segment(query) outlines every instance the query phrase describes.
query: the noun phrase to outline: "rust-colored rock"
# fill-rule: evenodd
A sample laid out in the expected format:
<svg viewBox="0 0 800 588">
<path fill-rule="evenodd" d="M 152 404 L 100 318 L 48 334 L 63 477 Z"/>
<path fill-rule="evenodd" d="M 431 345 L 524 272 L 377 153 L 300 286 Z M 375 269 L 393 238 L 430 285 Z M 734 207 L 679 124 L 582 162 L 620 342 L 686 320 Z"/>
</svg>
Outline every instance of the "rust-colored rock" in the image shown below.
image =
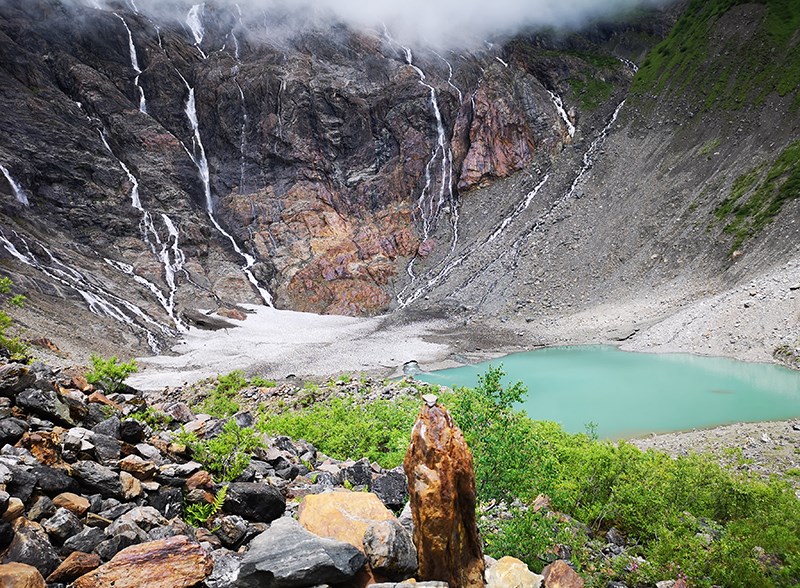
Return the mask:
<svg viewBox="0 0 800 588">
<path fill-rule="evenodd" d="M 61 463 L 59 448 L 59 440 L 58 436 L 60 429 L 57 428 L 50 432 L 26 432 L 17 443 L 17 445 L 26 449 L 41 463 L 51 467 Z"/>
<path fill-rule="evenodd" d="M 185 488 L 187 492 L 198 489 L 210 490 L 213 489 L 213 479 L 210 473 L 204 470 L 197 471 L 187 479 L 185 483 Z"/>
<path fill-rule="evenodd" d="M 213 568 L 212 560 L 197 543 L 192 543 L 184 534 L 170 538 L 136 545 L 122 550 L 107 563 L 93 571 L 78 578 L 73 584 L 74 588 L 140 588 L 144 586 L 151 588 L 187 588 L 195 585 L 204 580 L 211 572 Z"/>
<path fill-rule="evenodd" d="M 72 553 L 60 564 L 58 568 L 47 577 L 47 583 L 69 583 L 81 576 L 99 567 L 102 562 L 100 557 L 96 554 L 90 554 L 76 551 Z"/>
<path fill-rule="evenodd" d="M 558 560 L 545 567 L 543 571 L 544 583 L 547 588 L 584 588 L 584 580 L 563 560 Z"/>
<path fill-rule="evenodd" d="M 56 496 L 53 500 L 53 504 L 58 508 L 65 508 L 77 516 L 81 516 L 87 512 L 90 506 L 89 500 L 73 493 L 66 492 Z"/>
<path fill-rule="evenodd" d="M 417 547 L 420 579 L 446 581 L 451 588 L 483 588 L 484 561 L 475 518 L 476 496 L 472 455 L 461 432 L 446 409 L 437 403 L 435 397 L 425 397 L 426 404 L 421 410 L 412 432 L 411 445 L 404 459 L 404 469 L 409 481 L 409 491 L 414 527 L 414 541 Z"/>
<path fill-rule="evenodd" d="M 99 391 L 95 391 L 90 394 L 86 400 L 90 403 L 96 403 L 111 407 L 116 410 L 121 412 L 122 410 L 118 404 L 111 400 Z"/>
<path fill-rule="evenodd" d="M 25 564 L 16 562 L 0 565 L 0 588 L 46 588 L 45 580 L 40 573 L 35 567 Z"/>
</svg>

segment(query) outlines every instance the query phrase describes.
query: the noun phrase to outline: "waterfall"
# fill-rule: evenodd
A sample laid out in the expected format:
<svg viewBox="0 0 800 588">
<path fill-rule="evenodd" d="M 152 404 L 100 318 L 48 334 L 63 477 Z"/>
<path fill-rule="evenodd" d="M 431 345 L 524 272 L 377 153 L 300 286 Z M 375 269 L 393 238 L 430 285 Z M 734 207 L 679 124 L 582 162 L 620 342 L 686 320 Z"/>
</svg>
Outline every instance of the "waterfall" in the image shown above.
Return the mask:
<svg viewBox="0 0 800 588">
<path fill-rule="evenodd" d="M 133 39 L 132 33 L 127 23 L 123 17 L 117 13 L 114 13 L 117 18 L 122 22 L 127 32 L 129 44 L 129 49 L 132 68 L 136 74 L 134 81 L 134 86 L 138 89 L 139 97 L 139 110 L 143 113 L 147 113 L 146 103 L 144 91 L 139 82 L 140 77 L 142 73 L 138 61 L 136 49 Z"/>
<path fill-rule="evenodd" d="M 185 111 L 193 132 L 193 142 L 195 150 L 199 151 L 199 156 L 187 150 L 187 152 L 197 168 L 203 186 L 207 213 L 213 225 L 219 233 L 228 239 L 235 251 L 246 263 L 241 268 L 250 282 L 259 293 L 266 305 L 272 307 L 272 295 L 260 285 L 251 270 L 256 262 L 255 258 L 241 249 L 236 241 L 218 222 L 214 215 L 208 163 L 199 128 L 199 123 L 197 114 L 194 89 L 189 85 L 187 80 L 181 76 L 188 91 L 188 96 Z"/>
<path fill-rule="evenodd" d="M 29 201 L 26 193 L 10 174 L 9 170 L 0 163 L 0 170 L 10 185 L 17 201 L 25 207 L 29 207 Z"/>
<path fill-rule="evenodd" d="M 207 56 L 200 47 L 205 33 L 202 21 L 202 12 L 203 14 L 205 3 L 193 5 L 189 10 L 186 21 L 195 41 L 194 44 L 205 60 Z"/>
<path fill-rule="evenodd" d="M 564 122 L 567 128 L 569 136 L 573 137 L 576 130 L 567 113 L 563 106 L 563 102 L 560 96 L 549 90 L 547 91 L 559 115 Z"/>
</svg>

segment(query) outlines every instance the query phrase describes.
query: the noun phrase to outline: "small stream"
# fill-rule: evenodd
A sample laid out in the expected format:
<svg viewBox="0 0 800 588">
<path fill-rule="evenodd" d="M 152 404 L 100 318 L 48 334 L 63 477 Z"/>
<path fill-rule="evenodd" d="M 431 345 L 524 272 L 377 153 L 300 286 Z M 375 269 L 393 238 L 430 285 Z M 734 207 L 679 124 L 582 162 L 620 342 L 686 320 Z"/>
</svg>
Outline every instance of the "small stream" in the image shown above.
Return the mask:
<svg viewBox="0 0 800 588">
<path fill-rule="evenodd" d="M 711 427 L 736 422 L 750 422 L 787 419 L 800 416 L 800 373 L 772 364 L 749 363 L 723 358 L 698 356 L 687 354 L 655 354 L 624 352 L 609 346 L 577 346 L 551 348 L 511 355 L 490 362 L 415 375 L 419 380 L 451 386 L 476 386 L 478 374 L 486 373 L 488 365 L 502 365 L 507 374 L 504 383 L 521 381 L 528 387 L 528 395 L 520 407 L 533 419 L 557 421 L 568 432 L 584 432 L 588 423 L 595 423 L 598 437 L 612 439 L 636 437 L 653 432 L 677 431 Z"/>
</svg>

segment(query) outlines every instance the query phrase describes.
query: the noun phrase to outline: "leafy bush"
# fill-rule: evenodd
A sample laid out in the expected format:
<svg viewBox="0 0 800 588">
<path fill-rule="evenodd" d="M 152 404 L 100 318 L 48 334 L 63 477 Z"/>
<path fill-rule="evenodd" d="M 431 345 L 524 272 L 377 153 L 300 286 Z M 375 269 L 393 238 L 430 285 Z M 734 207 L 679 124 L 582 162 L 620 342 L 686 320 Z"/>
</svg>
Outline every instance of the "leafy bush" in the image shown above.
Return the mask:
<svg viewBox="0 0 800 588">
<path fill-rule="evenodd" d="M 351 399 L 332 398 L 296 412 L 263 415 L 256 428 L 270 434 L 284 434 L 296 439 L 304 439 L 328 455 L 337 459 L 357 458 L 366 457 L 384 467 L 394 467 L 401 463 L 408 447 L 410 433 L 420 404 L 414 399 L 378 400 L 368 404 L 359 403 Z"/>
<path fill-rule="evenodd" d="M 86 374 L 86 378 L 89 383 L 98 385 L 108 393 L 115 393 L 123 387 L 123 383 L 126 378 L 133 373 L 137 372 L 138 368 L 134 359 L 126 363 L 120 363 L 116 356 L 106 359 L 93 354 L 90 357 L 93 366 L 92 370 Z"/>
<path fill-rule="evenodd" d="M 0 346 L 12 361 L 17 361 L 28 362 L 29 358 L 29 346 L 16 337 L 10 337 L 6 334 L 8 329 L 13 324 L 13 320 L 4 310 L 0 309 Z M 5 304 L 21 308 L 26 297 L 20 294 L 12 295 L 12 289 L 13 283 L 7 276 L 0 278 L 0 300 Z"/>
<path fill-rule="evenodd" d="M 239 405 L 234 399 L 237 393 L 247 386 L 248 382 L 241 370 L 235 370 L 226 375 L 219 375 L 217 378 L 217 385 L 207 398 L 203 402 L 197 406 L 197 409 L 216 418 L 226 418 L 236 413 L 239 409 Z"/>
<path fill-rule="evenodd" d="M 188 524 L 194 527 L 207 526 L 210 521 L 222 510 L 227 493 L 228 485 L 226 484 L 219 489 L 215 495 L 213 502 L 209 503 L 184 503 L 184 521 Z"/>
<path fill-rule="evenodd" d="M 182 431 L 174 440 L 187 445 L 191 451 L 195 460 L 202 464 L 205 470 L 212 474 L 215 479 L 223 481 L 233 481 L 241 475 L 250 463 L 252 451 L 263 445 L 255 431 L 251 428 L 243 428 L 238 426 L 235 420 L 231 419 L 224 425 L 221 433 L 214 438 L 199 440 L 196 435 Z"/>
<path fill-rule="evenodd" d="M 162 430 L 175 420 L 165 413 L 157 410 L 150 406 L 148 406 L 143 410 L 130 414 L 129 417 L 149 426 L 156 431 Z"/>
<path fill-rule="evenodd" d="M 269 380 L 264 378 L 260 376 L 255 376 L 250 379 L 250 384 L 257 387 L 267 388 L 271 388 L 276 387 L 277 383 L 273 380 Z"/>
</svg>

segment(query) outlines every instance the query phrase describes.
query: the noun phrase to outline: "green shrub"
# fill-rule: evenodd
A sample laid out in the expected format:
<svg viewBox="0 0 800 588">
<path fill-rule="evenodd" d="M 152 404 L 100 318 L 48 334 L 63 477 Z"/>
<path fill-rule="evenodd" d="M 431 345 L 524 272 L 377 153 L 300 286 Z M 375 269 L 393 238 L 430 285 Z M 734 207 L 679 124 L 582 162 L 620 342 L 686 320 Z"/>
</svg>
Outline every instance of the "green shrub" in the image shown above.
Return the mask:
<svg viewBox="0 0 800 588">
<path fill-rule="evenodd" d="M 126 363 L 120 363 L 116 356 L 106 359 L 93 354 L 90 357 L 93 366 L 92 370 L 86 374 L 86 378 L 89 383 L 98 385 L 108 393 L 114 393 L 118 391 L 123 387 L 123 383 L 126 378 L 133 373 L 137 372 L 138 368 L 134 359 Z"/>
<path fill-rule="evenodd" d="M 252 451 L 263 445 L 255 431 L 251 428 L 243 428 L 238 426 L 235 420 L 231 419 L 224 425 L 221 433 L 214 438 L 199 440 L 196 435 L 183 431 L 176 436 L 175 440 L 184 444 L 191 450 L 194 459 L 203 465 L 204 469 L 213 475 L 215 479 L 222 481 L 232 481 L 241 475 L 250 463 Z"/>
<path fill-rule="evenodd" d="M 5 311 L 0 308 L 0 347 L 12 361 L 18 361 L 26 363 L 30 360 L 29 354 L 30 350 L 29 346 L 17 337 L 8 337 L 7 330 L 13 325 L 13 320 Z M 0 280 L 0 300 L 3 304 L 7 304 L 21 309 L 25 300 L 25 296 L 18 294 L 13 296 L 12 291 L 13 282 L 7 277 L 2 277 Z"/>
<path fill-rule="evenodd" d="M 268 434 L 284 434 L 296 439 L 305 439 L 326 454 L 337 459 L 359 458 L 366 457 L 384 467 L 394 467 L 401 464 L 409 443 L 410 433 L 420 403 L 414 399 L 380 400 L 367 404 L 359 403 L 351 399 L 332 398 L 299 411 L 264 415 L 257 425 L 258 429 Z"/>
<path fill-rule="evenodd" d="M 224 375 L 217 376 L 217 384 L 214 389 L 204 401 L 197 406 L 197 409 L 216 418 L 226 418 L 234 414 L 239 411 L 239 405 L 234 399 L 235 395 L 249 384 L 244 375 L 243 371 L 236 370 Z"/>
<path fill-rule="evenodd" d="M 259 376 L 255 376 L 250 380 L 250 384 L 257 387 L 267 388 L 271 388 L 276 387 L 277 384 L 275 380 L 269 380 Z"/>
<path fill-rule="evenodd" d="M 130 414 L 129 417 L 149 426 L 156 431 L 163 430 L 175 420 L 170 416 L 149 406 L 143 410 Z"/>
</svg>

